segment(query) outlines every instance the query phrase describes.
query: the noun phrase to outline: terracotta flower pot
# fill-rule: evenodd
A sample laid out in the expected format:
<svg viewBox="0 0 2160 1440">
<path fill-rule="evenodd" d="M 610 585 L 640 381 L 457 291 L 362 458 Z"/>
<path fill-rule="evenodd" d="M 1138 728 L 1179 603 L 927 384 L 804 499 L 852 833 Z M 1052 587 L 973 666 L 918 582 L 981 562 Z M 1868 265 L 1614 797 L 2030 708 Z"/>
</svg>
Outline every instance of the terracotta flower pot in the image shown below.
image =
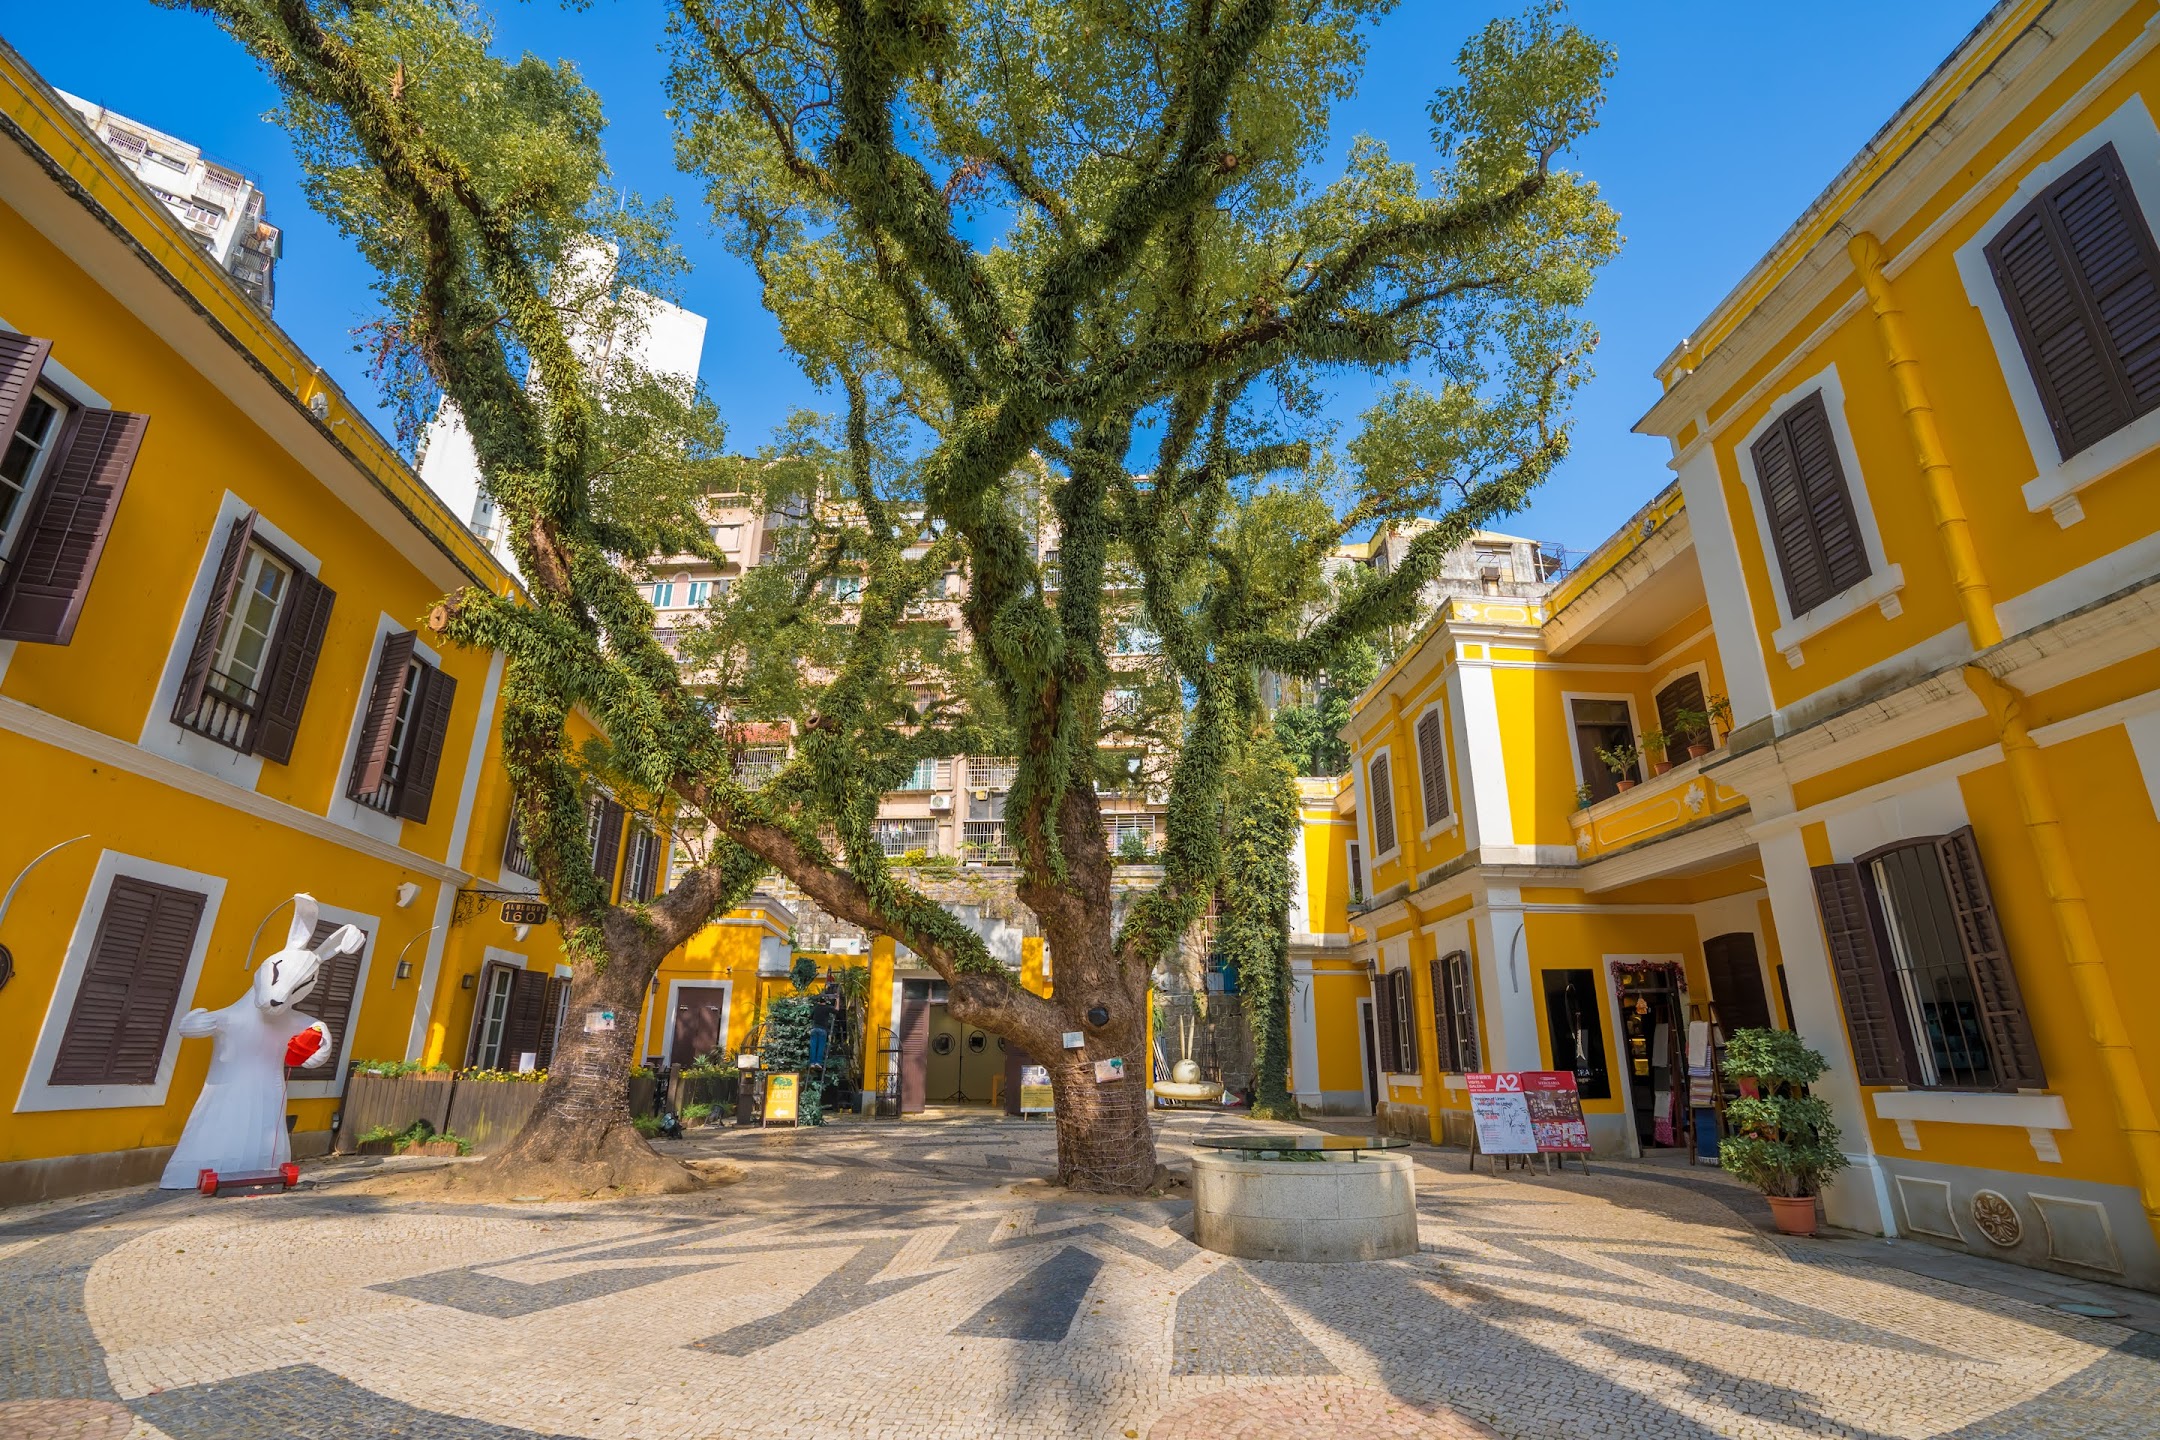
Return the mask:
<svg viewBox="0 0 2160 1440">
<path fill-rule="evenodd" d="M 1813 1236 L 1817 1231 L 1816 1196 L 1799 1197 L 1767 1196 L 1775 1228 L 1781 1233 L 1796 1236 Z"/>
<path fill-rule="evenodd" d="M 1709 753 L 1709 747 L 1704 745 L 1690 743 L 1687 748 L 1691 759 L 1700 759 Z"/>
<path fill-rule="evenodd" d="M 1620 791 L 1625 791 L 1633 788 L 1636 782 L 1631 779 L 1620 779 L 1616 781 L 1616 789 Z"/>
<path fill-rule="evenodd" d="M 1668 772 L 1671 768 L 1671 763 L 1668 761 L 1658 761 L 1652 763 L 1652 771 L 1653 775 L 1661 775 Z"/>
</svg>

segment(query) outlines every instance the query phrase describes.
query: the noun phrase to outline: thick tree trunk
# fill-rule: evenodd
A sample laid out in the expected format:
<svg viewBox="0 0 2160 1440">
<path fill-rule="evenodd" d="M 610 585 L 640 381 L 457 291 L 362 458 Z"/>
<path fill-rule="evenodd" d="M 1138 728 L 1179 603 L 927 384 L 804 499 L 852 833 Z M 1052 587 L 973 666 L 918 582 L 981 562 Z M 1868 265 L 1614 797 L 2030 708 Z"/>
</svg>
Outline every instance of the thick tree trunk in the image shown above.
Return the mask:
<svg viewBox="0 0 2160 1440">
<path fill-rule="evenodd" d="M 701 1179 L 686 1166 L 658 1154 L 634 1128 L 628 1108 L 628 1086 L 646 990 L 664 956 L 639 950 L 613 955 L 604 971 L 584 965 L 573 978 L 568 1012 L 558 1038 L 542 1100 L 506 1149 L 479 1165 L 465 1168 L 472 1186 L 496 1194 L 518 1193 L 595 1195 L 667 1193 L 697 1188 Z M 618 1020 L 613 1030 L 586 1031 L 583 1016 L 594 1010 L 612 1011 Z"/>
</svg>

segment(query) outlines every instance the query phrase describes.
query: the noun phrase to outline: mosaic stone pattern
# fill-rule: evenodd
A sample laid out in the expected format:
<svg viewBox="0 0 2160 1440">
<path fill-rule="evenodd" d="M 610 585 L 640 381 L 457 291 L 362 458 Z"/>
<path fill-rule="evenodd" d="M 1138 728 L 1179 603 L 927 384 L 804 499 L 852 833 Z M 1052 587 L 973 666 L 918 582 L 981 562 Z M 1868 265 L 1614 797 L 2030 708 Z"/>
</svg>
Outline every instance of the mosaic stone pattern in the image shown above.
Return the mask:
<svg viewBox="0 0 2160 1440">
<path fill-rule="evenodd" d="M 1459 1155 L 1419 1150 L 1421 1253 L 1399 1261 L 1337 1266 L 1243 1263 L 1196 1249 L 1182 1201 L 1097 1202 L 1044 1188 L 1054 1138 L 1047 1126 L 983 1119 L 702 1135 L 687 1145 L 740 1163 L 747 1179 L 701 1195 L 608 1206 L 394 1202 L 350 1189 L 370 1169 L 345 1162 L 310 1168 L 311 1185 L 285 1195 L 232 1199 L 141 1192 L 0 1213 L 0 1438 L 20 1440 L 331 1440 L 389 1435 L 425 1440 L 807 1440 L 1136 1440 L 1399 1436 L 1403 1440 L 1798 1440 L 2153 1440 L 2160 1400 L 2160 1310 L 2132 1296 L 2120 1322 L 2059 1312 L 2028 1271 L 1962 1258 L 1955 1277 L 1898 1262 L 1889 1247 L 1780 1239 L 1761 1229 L 1760 1199 L 1712 1173 L 1603 1162 L 1589 1175 L 1463 1174 Z M 1200 1129 L 1251 1123 L 1194 1114 L 1164 1125 L 1164 1159 L 1174 1165 Z"/>
</svg>

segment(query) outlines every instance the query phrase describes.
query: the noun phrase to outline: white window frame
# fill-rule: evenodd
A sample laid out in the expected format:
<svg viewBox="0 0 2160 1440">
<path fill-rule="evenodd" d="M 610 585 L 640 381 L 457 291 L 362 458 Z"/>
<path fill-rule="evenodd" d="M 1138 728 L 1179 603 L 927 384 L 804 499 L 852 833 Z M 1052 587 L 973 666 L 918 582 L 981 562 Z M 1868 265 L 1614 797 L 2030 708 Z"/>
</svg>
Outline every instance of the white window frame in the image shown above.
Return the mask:
<svg viewBox="0 0 2160 1440">
<path fill-rule="evenodd" d="M 2051 157 L 2034 165 L 2003 204 L 1985 219 L 1953 256 L 1969 302 L 1979 311 L 2029 450 L 2035 473 L 2020 489 L 2030 512 L 2050 511 L 2059 526 L 2066 528 L 2085 518 L 2078 494 L 2160 444 L 2160 409 L 2144 415 L 2066 460 L 2061 459 L 2053 428 L 1985 253 L 1986 245 L 2036 196 L 2103 146 L 2113 144 L 2148 228 L 2160 238 L 2160 132 L 2142 96 L 2134 93 L 2120 108 L 2093 127 L 2060 143 Z"/>
<path fill-rule="evenodd" d="M 712 580 L 692 580 L 688 582 L 687 603 L 690 609 L 701 608 L 706 604 L 712 593 Z"/>
<path fill-rule="evenodd" d="M 1642 756 L 1642 730 L 1636 695 L 1623 692 L 1593 692 L 1563 691 L 1561 696 L 1568 750 L 1579 790 L 1587 785 L 1573 714 L 1573 703 L 1578 700 L 1623 702 L 1627 705 L 1632 736 L 1630 743 L 1638 752 L 1638 762 L 1648 778 L 1648 763 Z"/>
<path fill-rule="evenodd" d="M 1846 417 L 1845 392 L 1835 363 L 1794 383 L 1772 400 L 1764 415 L 1734 442 L 1734 455 L 1753 513 L 1756 533 L 1779 623 L 1769 641 L 1792 669 L 1804 664 L 1804 642 L 1873 605 L 1888 620 L 1902 612 L 1903 568 L 1888 562 L 1869 492 Z M 1792 612 L 1752 451 L 1756 442 L 1778 419 L 1819 390 L 1845 479 L 1856 527 L 1871 570 L 1869 576 L 1797 617 Z"/>
<path fill-rule="evenodd" d="M 49 431 L 23 478 L 17 507 L 5 523 L 0 525 L 0 567 L 6 564 L 35 504 L 41 482 L 71 414 L 80 407 L 58 389 L 44 382 L 41 376 L 32 393 L 56 410 Z M 0 435 L 0 452 L 12 445 L 15 434 Z"/>
<path fill-rule="evenodd" d="M 365 1004 L 367 984 L 373 957 L 380 939 L 380 917 L 332 905 L 318 903 L 318 921 L 354 925 L 362 930 L 367 938 L 360 952 L 351 1008 L 345 1023 L 348 1032 L 357 1030 Z M 343 1044 L 338 1073 L 319 1079 L 288 1078 L 286 1090 L 289 1099 L 341 1099 L 345 1089 L 345 1072 L 358 1054 L 351 1033 L 342 1037 Z"/>
<path fill-rule="evenodd" d="M 491 1065 L 482 1067 L 480 1060 L 487 1021 L 488 988 L 487 983 L 491 964 L 504 971 L 531 969 L 526 955 L 487 945 L 483 951 L 483 962 L 476 978 L 474 1010 L 464 1063 L 468 1068 L 501 1068 L 499 1054 Z"/>
<path fill-rule="evenodd" d="M 1420 764 L 1416 787 L 1422 823 L 1421 840 L 1428 841 L 1454 830 L 1459 822 L 1461 803 L 1455 784 L 1456 768 L 1451 750 L 1452 725 L 1443 700 L 1436 698 L 1418 711 L 1411 719 L 1411 747 Z M 1417 728 L 1427 714 L 1435 714 L 1439 717 L 1443 785 L 1447 793 L 1448 815 L 1438 822 L 1428 822 L 1424 812 L 1422 755 L 1418 753 Z"/>
<path fill-rule="evenodd" d="M 320 560 L 256 508 L 231 491 L 225 491 L 205 541 L 186 603 L 183 606 L 138 739 L 142 749 L 250 790 L 257 789 L 264 761 L 259 754 L 244 754 L 175 723 L 172 718 L 193 645 L 211 603 L 219 568 L 234 523 L 252 509 L 257 509 L 254 534 L 298 570 L 319 577 Z M 342 798 L 344 774 L 342 771 L 334 792 Z"/>
<path fill-rule="evenodd" d="M 1392 746 L 1391 742 L 1381 744 L 1359 759 L 1358 779 L 1361 796 L 1366 802 L 1363 808 L 1366 837 L 1370 844 L 1368 852 L 1369 864 L 1375 866 L 1401 854 L 1404 831 L 1403 818 L 1400 812 L 1399 791 L 1396 785 L 1397 774 L 1392 755 Z M 1395 811 L 1395 844 L 1384 851 L 1378 847 L 1376 819 L 1371 800 L 1371 770 L 1374 763 L 1383 757 L 1388 761 L 1391 808 Z"/>
<path fill-rule="evenodd" d="M 60 966 L 14 1110 L 19 1113 L 165 1106 L 181 1041 L 177 1023 L 169 1027 L 155 1080 L 148 1084 L 53 1085 L 49 1083 L 76 997 L 89 964 L 115 876 L 199 892 L 206 900 L 175 1004 L 174 1022 L 195 1006 L 193 1002 L 227 883 L 223 878 L 108 849 L 100 852 Z"/>
<path fill-rule="evenodd" d="M 236 602 L 251 594 L 265 567 L 283 573 L 284 580 L 273 602 L 269 625 L 257 670 L 248 688 L 261 695 L 275 648 L 278 623 L 290 600 L 296 569 L 260 542 L 250 540 L 234 590 Z M 223 634 L 218 638 L 211 664 L 212 670 L 220 673 L 228 671 L 236 654 L 238 640 L 243 628 L 241 624 L 241 605 L 235 604 L 228 608 Z"/>
</svg>

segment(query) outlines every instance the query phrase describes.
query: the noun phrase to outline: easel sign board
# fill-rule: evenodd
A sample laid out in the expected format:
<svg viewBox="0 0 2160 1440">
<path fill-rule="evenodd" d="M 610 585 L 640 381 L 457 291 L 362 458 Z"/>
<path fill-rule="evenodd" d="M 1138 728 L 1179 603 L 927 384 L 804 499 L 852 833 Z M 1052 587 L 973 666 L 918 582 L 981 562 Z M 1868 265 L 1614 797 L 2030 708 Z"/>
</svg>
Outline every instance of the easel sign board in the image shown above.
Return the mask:
<svg viewBox="0 0 2160 1440">
<path fill-rule="evenodd" d="M 1514 1155 L 1588 1153 L 1591 1148 L 1575 1076 L 1570 1072 L 1496 1072 L 1465 1075 L 1479 1152 L 1488 1155 Z"/>
<path fill-rule="evenodd" d="M 767 1074 L 762 1124 L 766 1126 L 779 1124 L 796 1125 L 799 1094 L 797 1074 L 792 1073 Z"/>
<path fill-rule="evenodd" d="M 1021 1066 L 1019 1088 L 1020 1110 L 1023 1115 L 1049 1113 L 1054 1110 L 1054 1098 L 1047 1066 Z"/>
</svg>

